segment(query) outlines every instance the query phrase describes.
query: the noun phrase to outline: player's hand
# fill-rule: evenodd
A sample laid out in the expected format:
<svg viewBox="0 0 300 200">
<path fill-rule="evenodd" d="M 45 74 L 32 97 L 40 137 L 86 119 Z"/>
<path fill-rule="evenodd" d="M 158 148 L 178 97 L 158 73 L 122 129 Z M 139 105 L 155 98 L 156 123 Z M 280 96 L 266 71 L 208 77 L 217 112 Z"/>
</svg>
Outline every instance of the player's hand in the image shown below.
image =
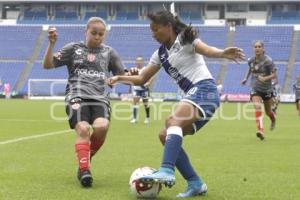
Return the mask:
<svg viewBox="0 0 300 200">
<path fill-rule="evenodd" d="M 229 48 L 225 48 L 223 52 L 223 57 L 234 61 L 237 63 L 241 63 L 239 62 L 245 60 L 245 55 L 242 49 L 241 49 L 237 47 L 227 47 Z"/>
<path fill-rule="evenodd" d="M 118 76 L 114 76 L 109 78 L 106 80 L 107 85 L 111 87 L 113 87 L 113 85 L 115 85 L 118 81 Z"/>
<path fill-rule="evenodd" d="M 247 79 L 243 79 L 241 82 L 242 85 L 245 85 L 247 81 Z"/>
<path fill-rule="evenodd" d="M 130 69 L 128 72 L 128 76 L 138 75 L 139 73 L 139 69 L 135 67 L 131 68 Z"/>
<path fill-rule="evenodd" d="M 49 27 L 48 33 L 48 37 L 49 41 L 51 44 L 55 44 L 57 40 L 58 35 L 56 31 L 56 28 L 55 27 L 51 27 L 50 29 Z"/>
</svg>

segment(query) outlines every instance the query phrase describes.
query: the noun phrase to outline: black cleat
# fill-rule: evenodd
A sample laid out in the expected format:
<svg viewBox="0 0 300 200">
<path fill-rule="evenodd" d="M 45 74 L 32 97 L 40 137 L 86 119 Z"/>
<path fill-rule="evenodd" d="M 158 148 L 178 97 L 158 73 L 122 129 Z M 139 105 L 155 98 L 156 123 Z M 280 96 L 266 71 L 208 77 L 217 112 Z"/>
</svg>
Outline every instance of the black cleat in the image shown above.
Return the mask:
<svg viewBox="0 0 300 200">
<path fill-rule="evenodd" d="M 259 132 L 257 132 L 256 135 L 260 140 L 264 140 L 264 137 L 263 133 Z"/>
<path fill-rule="evenodd" d="M 88 188 L 92 186 L 93 180 L 90 170 L 79 171 L 81 170 L 79 169 L 78 168 L 77 177 L 83 187 Z"/>
</svg>

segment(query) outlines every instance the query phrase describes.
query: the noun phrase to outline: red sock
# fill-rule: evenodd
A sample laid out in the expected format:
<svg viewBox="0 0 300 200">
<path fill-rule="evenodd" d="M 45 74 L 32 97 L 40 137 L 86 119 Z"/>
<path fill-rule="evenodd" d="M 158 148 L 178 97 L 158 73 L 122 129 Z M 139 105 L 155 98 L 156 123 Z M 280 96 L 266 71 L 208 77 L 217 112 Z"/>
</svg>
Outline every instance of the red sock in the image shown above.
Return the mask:
<svg viewBox="0 0 300 200">
<path fill-rule="evenodd" d="M 104 143 L 105 139 L 101 140 L 100 140 L 92 134 L 90 138 L 91 144 L 90 149 L 91 147 L 91 156 L 92 158 L 101 147 Z"/>
<path fill-rule="evenodd" d="M 75 144 L 75 149 L 77 156 L 77 157 L 79 164 L 80 171 L 87 170 L 90 168 L 90 144 L 85 142 L 86 143 L 79 143 Z"/>
<path fill-rule="evenodd" d="M 255 113 L 256 123 L 258 131 L 264 132 L 263 131 L 263 127 L 262 116 L 262 112 L 260 110 L 256 110 Z"/>
<path fill-rule="evenodd" d="M 275 116 L 274 111 L 273 113 L 272 111 L 268 113 L 268 115 L 272 122 L 276 121 L 275 120 Z"/>
</svg>

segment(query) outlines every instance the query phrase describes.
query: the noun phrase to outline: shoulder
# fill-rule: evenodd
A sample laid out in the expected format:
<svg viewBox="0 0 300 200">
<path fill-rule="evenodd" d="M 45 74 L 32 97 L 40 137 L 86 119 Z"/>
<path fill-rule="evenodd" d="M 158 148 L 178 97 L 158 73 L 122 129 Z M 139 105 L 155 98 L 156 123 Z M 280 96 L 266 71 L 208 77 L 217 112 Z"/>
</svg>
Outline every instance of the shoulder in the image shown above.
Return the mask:
<svg viewBox="0 0 300 200">
<path fill-rule="evenodd" d="M 63 49 L 72 49 L 76 47 L 76 46 L 80 46 L 80 43 L 78 42 L 72 42 L 65 44 L 63 47 Z"/>
<path fill-rule="evenodd" d="M 251 57 L 247 59 L 248 64 L 253 63 L 255 59 L 255 57 Z"/>
<path fill-rule="evenodd" d="M 106 52 L 116 52 L 116 50 L 112 47 L 108 45 L 104 44 L 102 44 L 101 47 L 101 51 Z"/>
<path fill-rule="evenodd" d="M 265 62 L 266 64 L 270 64 L 274 62 L 273 61 L 271 57 L 267 55 L 265 55 Z"/>
</svg>

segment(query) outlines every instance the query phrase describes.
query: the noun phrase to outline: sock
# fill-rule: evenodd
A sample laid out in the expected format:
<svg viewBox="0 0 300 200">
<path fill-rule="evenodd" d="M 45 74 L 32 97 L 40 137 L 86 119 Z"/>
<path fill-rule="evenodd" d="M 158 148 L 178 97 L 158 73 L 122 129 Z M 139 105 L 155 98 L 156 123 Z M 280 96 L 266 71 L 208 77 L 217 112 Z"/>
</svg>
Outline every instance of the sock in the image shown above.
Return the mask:
<svg viewBox="0 0 300 200">
<path fill-rule="evenodd" d="M 175 163 L 178 157 L 179 153 L 181 149 L 182 141 L 182 128 L 178 126 L 172 126 L 167 129 L 167 135 L 165 144 L 164 148 L 164 152 L 163 159 L 161 167 L 164 168 L 168 168 L 174 170 Z"/>
<path fill-rule="evenodd" d="M 263 133 L 263 127 L 262 116 L 262 112 L 260 110 L 256 110 L 255 113 L 256 123 L 258 131 L 262 131 Z"/>
<path fill-rule="evenodd" d="M 197 174 L 193 168 L 190 162 L 188 157 L 183 148 L 181 148 L 177 159 L 175 165 L 178 170 L 185 179 L 186 180 L 189 182 L 195 182 L 200 183 L 201 186 L 203 182 L 201 179 Z"/>
<path fill-rule="evenodd" d="M 75 150 L 76 152 L 79 165 L 80 171 L 87 170 L 89 169 L 90 165 L 90 144 L 87 142 L 83 142 L 85 143 L 79 143 L 75 144 Z"/>
<path fill-rule="evenodd" d="M 273 111 L 272 111 L 268 113 L 268 115 L 272 122 L 276 121 L 275 120 L 275 115 Z"/>
<path fill-rule="evenodd" d="M 94 156 L 104 143 L 105 141 L 105 139 L 101 140 L 97 139 L 94 134 L 92 134 L 90 139 L 91 143 L 90 145 L 91 153 L 90 157 L 92 158 Z"/>
<path fill-rule="evenodd" d="M 139 107 L 138 105 L 134 105 L 133 108 L 133 119 L 137 119 L 137 115 Z"/>
<path fill-rule="evenodd" d="M 148 118 L 149 120 L 150 116 L 150 107 L 149 106 L 145 106 L 146 118 Z"/>
</svg>

